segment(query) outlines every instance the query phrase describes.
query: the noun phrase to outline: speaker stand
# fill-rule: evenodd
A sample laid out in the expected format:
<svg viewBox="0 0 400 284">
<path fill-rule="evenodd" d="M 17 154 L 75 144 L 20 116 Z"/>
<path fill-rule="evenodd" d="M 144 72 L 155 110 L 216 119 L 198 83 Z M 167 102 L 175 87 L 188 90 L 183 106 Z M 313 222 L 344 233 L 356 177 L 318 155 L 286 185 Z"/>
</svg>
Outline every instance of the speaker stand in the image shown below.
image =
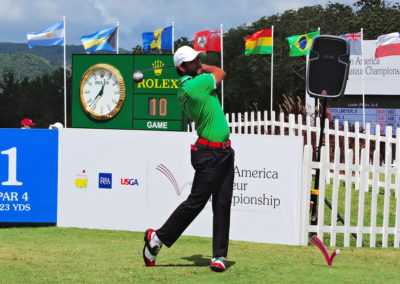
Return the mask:
<svg viewBox="0 0 400 284">
<path fill-rule="evenodd" d="M 315 177 L 314 188 L 311 192 L 311 205 L 310 203 L 311 211 L 311 225 L 317 225 L 318 217 L 317 205 L 319 192 L 320 169 L 321 168 L 317 168 Z M 321 150 L 324 134 L 326 115 L 327 102 L 327 98 L 322 98 L 322 114 L 321 129 L 319 137 L 319 143 L 317 148 L 316 159 L 319 163 L 321 161 L 320 156 L 321 154 Z M 332 210 L 332 205 L 330 201 L 325 197 L 324 201 L 327 206 Z M 337 212 L 337 220 L 344 224 L 344 218 Z M 352 233 L 353 237 L 357 240 L 357 234 Z"/>
</svg>

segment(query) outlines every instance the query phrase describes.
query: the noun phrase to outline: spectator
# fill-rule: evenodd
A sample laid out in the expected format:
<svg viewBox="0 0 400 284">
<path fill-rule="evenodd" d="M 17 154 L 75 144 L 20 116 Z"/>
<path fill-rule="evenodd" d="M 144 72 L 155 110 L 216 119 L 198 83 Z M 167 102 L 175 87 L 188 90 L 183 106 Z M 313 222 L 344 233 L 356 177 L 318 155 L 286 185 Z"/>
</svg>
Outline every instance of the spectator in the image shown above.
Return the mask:
<svg viewBox="0 0 400 284">
<path fill-rule="evenodd" d="M 35 123 L 32 120 L 28 118 L 24 118 L 21 122 L 22 129 L 31 129 L 34 125 L 35 127 Z"/>
<path fill-rule="evenodd" d="M 49 129 L 56 129 L 58 130 L 63 128 L 63 124 L 59 122 L 57 122 L 53 124 L 50 124 Z"/>
</svg>

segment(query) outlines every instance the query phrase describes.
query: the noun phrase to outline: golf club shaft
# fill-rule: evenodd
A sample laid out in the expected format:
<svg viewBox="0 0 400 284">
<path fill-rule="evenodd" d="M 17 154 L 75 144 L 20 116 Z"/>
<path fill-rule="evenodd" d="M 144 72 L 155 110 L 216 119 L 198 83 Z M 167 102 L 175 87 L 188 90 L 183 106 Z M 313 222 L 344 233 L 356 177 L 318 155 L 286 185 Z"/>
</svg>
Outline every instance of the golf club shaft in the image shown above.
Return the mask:
<svg viewBox="0 0 400 284">
<path fill-rule="evenodd" d="M 139 70 L 134 71 L 137 72 L 139 71 L 143 73 L 144 72 L 151 71 L 156 69 L 160 69 L 169 68 L 176 67 L 173 65 L 169 65 L 165 66 L 152 68 L 150 68 Z"/>
</svg>

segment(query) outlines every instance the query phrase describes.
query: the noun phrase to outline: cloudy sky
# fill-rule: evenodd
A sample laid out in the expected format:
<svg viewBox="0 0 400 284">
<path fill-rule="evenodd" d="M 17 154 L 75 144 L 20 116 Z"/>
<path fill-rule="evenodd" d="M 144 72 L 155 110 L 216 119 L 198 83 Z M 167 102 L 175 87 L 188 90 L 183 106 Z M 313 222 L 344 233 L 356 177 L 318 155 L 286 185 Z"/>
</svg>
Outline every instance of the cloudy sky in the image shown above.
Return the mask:
<svg viewBox="0 0 400 284">
<path fill-rule="evenodd" d="M 141 44 L 141 33 L 151 31 L 171 25 L 171 21 L 175 21 L 175 39 L 185 36 L 192 40 L 195 32 L 217 28 L 223 23 L 225 31 L 243 24 L 250 24 L 263 16 L 269 16 L 290 9 L 297 9 L 302 6 L 319 4 L 324 5 L 329 1 L 303 0 L 221 0 L 76 0 L 0 0 L 0 42 L 26 42 L 25 32 L 38 32 L 62 20 L 62 16 L 66 16 L 66 36 L 67 44 L 80 44 L 79 36 L 91 34 L 103 29 L 112 27 L 118 21 L 120 25 L 120 47 L 130 50 L 134 46 Z M 352 5 L 356 0 L 334 0 L 330 1 Z"/>
</svg>

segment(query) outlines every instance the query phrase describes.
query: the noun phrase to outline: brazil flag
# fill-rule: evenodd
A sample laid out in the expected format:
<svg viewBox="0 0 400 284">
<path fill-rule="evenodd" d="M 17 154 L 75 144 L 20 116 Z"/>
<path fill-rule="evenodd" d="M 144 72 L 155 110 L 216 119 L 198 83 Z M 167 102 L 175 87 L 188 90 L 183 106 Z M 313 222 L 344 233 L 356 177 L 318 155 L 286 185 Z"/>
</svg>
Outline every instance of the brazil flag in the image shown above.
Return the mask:
<svg viewBox="0 0 400 284">
<path fill-rule="evenodd" d="M 319 31 L 301 35 L 297 35 L 285 38 L 288 40 L 290 48 L 290 56 L 299 56 L 308 55 L 310 52 L 311 46 L 314 38 L 319 35 Z"/>
</svg>

